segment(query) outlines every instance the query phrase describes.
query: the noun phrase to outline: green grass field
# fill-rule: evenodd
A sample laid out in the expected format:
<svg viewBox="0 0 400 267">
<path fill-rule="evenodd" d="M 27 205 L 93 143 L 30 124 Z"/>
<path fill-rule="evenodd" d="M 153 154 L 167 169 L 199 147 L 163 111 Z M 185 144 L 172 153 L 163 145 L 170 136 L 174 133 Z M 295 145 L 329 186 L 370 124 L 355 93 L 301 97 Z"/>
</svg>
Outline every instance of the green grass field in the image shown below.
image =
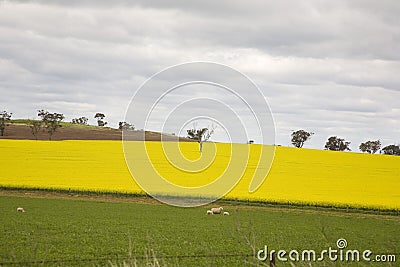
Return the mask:
<svg viewBox="0 0 400 267">
<path fill-rule="evenodd" d="M 1 231 L 0 266 L 10 263 L 32 262 L 38 265 L 49 266 L 121 266 L 128 263 L 151 266 L 156 261 L 162 266 L 256 266 L 261 263 L 252 256 L 253 248 L 257 251 L 267 245 L 271 249 L 299 250 L 310 249 L 320 251 L 329 247 L 336 248 L 336 239 L 345 238 L 348 243 L 348 249 L 370 250 L 375 254 L 395 254 L 399 262 L 400 226 L 400 218 L 396 216 L 371 215 L 307 210 L 225 205 L 225 210 L 230 211 L 230 216 L 206 215 L 207 207 L 191 208 L 180 208 L 154 203 L 126 202 L 116 199 L 99 201 L 24 197 L 14 196 L 0 196 L 0 227 Z M 364 262 L 348 264 L 326 262 L 324 266 L 399 266 L 394 263 L 368 264 Z M 24 207 L 26 213 L 16 213 L 16 207 Z M 294 266 L 287 263 L 277 262 L 277 266 Z M 295 266 L 310 266 L 304 262 L 300 263 L 294 262 Z M 321 263 L 311 263 L 311 266 L 321 266 Z M 243 256 L 221 256 L 229 254 L 241 255 Z"/>
<path fill-rule="evenodd" d="M 99 126 L 84 124 L 76 124 L 69 122 L 60 122 L 61 127 L 68 128 L 85 128 L 98 129 L 100 128 Z M 9 121 L 10 123 L 25 124 L 29 124 L 33 122 L 34 121 L 42 121 L 38 119 L 13 119 Z M 101 130 L 102 129 L 109 128 L 111 127 L 101 127 Z"/>
</svg>

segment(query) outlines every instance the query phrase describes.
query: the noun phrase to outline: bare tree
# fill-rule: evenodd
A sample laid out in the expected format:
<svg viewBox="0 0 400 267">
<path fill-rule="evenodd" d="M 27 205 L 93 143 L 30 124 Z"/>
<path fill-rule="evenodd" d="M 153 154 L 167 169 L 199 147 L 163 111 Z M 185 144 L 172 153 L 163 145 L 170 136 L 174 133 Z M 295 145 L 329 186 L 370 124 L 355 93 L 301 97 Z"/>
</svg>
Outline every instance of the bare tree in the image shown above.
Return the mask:
<svg viewBox="0 0 400 267">
<path fill-rule="evenodd" d="M 9 121 L 12 115 L 12 113 L 8 113 L 7 111 L 3 111 L 1 112 L 0 113 L 0 135 L 3 136 L 4 136 L 6 126 L 7 126 L 6 122 Z"/>
<path fill-rule="evenodd" d="M 194 124 L 192 129 L 187 130 L 187 137 L 190 139 L 197 141 L 199 144 L 199 150 L 201 154 L 202 152 L 203 143 L 208 141 L 216 128 L 217 127 L 213 125 L 212 124 L 211 129 L 207 128 L 203 128 L 199 129 L 196 128 L 196 124 Z"/>
<path fill-rule="evenodd" d="M 37 141 L 37 136 L 42 127 L 42 121 L 32 120 L 31 122 L 30 120 L 29 126 L 31 130 L 32 135 L 34 136 Z"/>
</svg>

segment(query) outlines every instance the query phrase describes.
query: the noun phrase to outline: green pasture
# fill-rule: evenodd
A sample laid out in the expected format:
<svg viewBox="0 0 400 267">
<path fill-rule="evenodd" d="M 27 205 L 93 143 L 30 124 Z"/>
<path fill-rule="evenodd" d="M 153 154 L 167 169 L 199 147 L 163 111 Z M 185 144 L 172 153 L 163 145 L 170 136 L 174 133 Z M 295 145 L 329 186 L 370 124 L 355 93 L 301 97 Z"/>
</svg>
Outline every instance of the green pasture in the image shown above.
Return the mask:
<svg viewBox="0 0 400 267">
<path fill-rule="evenodd" d="M 311 249 L 318 251 L 332 247 L 336 248 L 336 242 L 340 237 L 347 240 L 349 249 L 370 250 L 374 253 L 393 254 L 400 260 L 400 217 L 393 216 L 372 215 L 353 213 L 258 207 L 228 205 L 223 207 L 230 212 L 230 216 L 206 215 L 207 207 L 191 208 L 179 208 L 155 203 L 123 202 L 59 199 L 1 196 L 0 201 L 0 266 L 38 265 L 43 266 L 256 266 L 264 266 L 252 255 L 267 244 L 270 249 L 300 250 Z M 398 263 L 345 263 L 335 262 L 315 263 L 299 262 L 287 263 L 277 262 L 277 266 L 397 266 Z M 26 212 L 21 214 L 16 211 L 17 207 L 23 207 Z"/>
</svg>

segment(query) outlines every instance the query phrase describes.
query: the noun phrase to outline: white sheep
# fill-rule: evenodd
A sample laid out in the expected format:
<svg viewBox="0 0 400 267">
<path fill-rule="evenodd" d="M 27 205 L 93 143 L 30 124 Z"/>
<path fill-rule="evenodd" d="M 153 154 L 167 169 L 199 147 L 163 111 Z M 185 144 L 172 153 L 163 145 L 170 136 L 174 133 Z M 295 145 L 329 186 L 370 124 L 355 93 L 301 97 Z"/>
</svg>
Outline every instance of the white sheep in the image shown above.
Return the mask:
<svg viewBox="0 0 400 267">
<path fill-rule="evenodd" d="M 214 213 L 210 210 L 207 210 L 207 215 L 212 215 Z"/>
<path fill-rule="evenodd" d="M 22 207 L 18 207 L 17 210 L 17 212 L 25 212 L 25 211 Z"/>
<path fill-rule="evenodd" d="M 218 207 L 220 208 L 212 208 L 211 210 L 213 214 L 221 214 L 221 213 L 223 209 L 223 207 Z"/>
<path fill-rule="evenodd" d="M 224 213 L 223 211 L 223 215 L 228 215 L 226 216 L 230 215 L 229 212 L 225 211 Z"/>
</svg>

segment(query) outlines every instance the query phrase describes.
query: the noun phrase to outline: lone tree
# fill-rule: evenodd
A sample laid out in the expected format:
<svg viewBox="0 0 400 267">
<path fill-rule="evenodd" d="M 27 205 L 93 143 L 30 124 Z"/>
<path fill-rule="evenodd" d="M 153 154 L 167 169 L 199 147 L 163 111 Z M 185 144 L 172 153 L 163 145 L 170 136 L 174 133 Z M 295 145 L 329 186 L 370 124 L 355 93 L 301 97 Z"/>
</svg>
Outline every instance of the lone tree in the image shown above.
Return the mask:
<svg viewBox="0 0 400 267">
<path fill-rule="evenodd" d="M 72 123 L 75 124 L 87 125 L 88 123 L 88 118 L 84 117 L 79 117 L 81 118 L 76 118 L 72 119 Z"/>
<path fill-rule="evenodd" d="M 61 127 L 61 126 L 60 122 L 64 119 L 64 115 L 60 113 L 51 113 L 47 111 L 43 110 L 38 110 L 38 116 L 41 117 L 43 123 L 45 128 L 49 134 L 49 140 L 51 140 L 52 136 L 56 131 L 57 129 Z"/>
<path fill-rule="evenodd" d="M 349 146 L 351 142 L 348 142 L 343 139 L 339 138 L 336 136 L 331 136 L 333 137 L 329 137 L 325 145 L 325 149 L 327 150 L 338 151 L 344 151 L 346 150 L 351 151 L 351 149 L 349 147 Z"/>
<path fill-rule="evenodd" d="M 34 136 L 37 141 L 37 136 L 42 127 L 42 121 L 32 120 L 31 122 L 30 120 L 29 126 L 31 130 L 32 135 Z"/>
<path fill-rule="evenodd" d="M 368 154 L 373 154 L 377 152 L 380 148 L 381 147 L 381 143 L 380 140 L 375 140 L 377 141 L 368 141 L 364 143 L 361 143 L 359 147 L 360 151 L 370 153 Z"/>
<path fill-rule="evenodd" d="M 314 133 L 305 131 L 306 130 L 296 130 L 298 131 L 293 131 L 291 135 L 292 137 L 291 141 L 294 146 L 298 148 L 302 148 L 305 142 L 310 139 L 313 134 L 314 136 Z"/>
<path fill-rule="evenodd" d="M 385 147 L 382 150 L 384 154 L 391 155 L 395 155 L 400 156 L 400 146 L 398 145 L 389 145 Z"/>
<path fill-rule="evenodd" d="M 9 121 L 12 115 L 12 113 L 8 113 L 7 111 L 3 111 L 1 112 L 0 113 L 0 135 L 3 136 L 4 136 L 6 126 L 7 126 L 6 122 Z"/>
<path fill-rule="evenodd" d="M 107 125 L 107 122 L 104 121 L 105 115 L 102 113 L 96 113 L 94 117 L 95 118 L 97 119 L 98 126 L 103 126 Z"/>
<path fill-rule="evenodd" d="M 187 130 L 187 137 L 190 139 L 197 141 L 199 144 L 199 150 L 201 154 L 202 152 L 203 143 L 209 140 L 212 134 L 213 134 L 216 127 L 213 124 L 210 130 L 209 128 L 196 129 L 196 124 L 195 126 L 194 124 L 192 129 Z"/>
<path fill-rule="evenodd" d="M 133 124 L 130 124 L 126 122 L 119 122 L 119 129 L 122 130 L 134 130 L 135 128 Z"/>
</svg>

